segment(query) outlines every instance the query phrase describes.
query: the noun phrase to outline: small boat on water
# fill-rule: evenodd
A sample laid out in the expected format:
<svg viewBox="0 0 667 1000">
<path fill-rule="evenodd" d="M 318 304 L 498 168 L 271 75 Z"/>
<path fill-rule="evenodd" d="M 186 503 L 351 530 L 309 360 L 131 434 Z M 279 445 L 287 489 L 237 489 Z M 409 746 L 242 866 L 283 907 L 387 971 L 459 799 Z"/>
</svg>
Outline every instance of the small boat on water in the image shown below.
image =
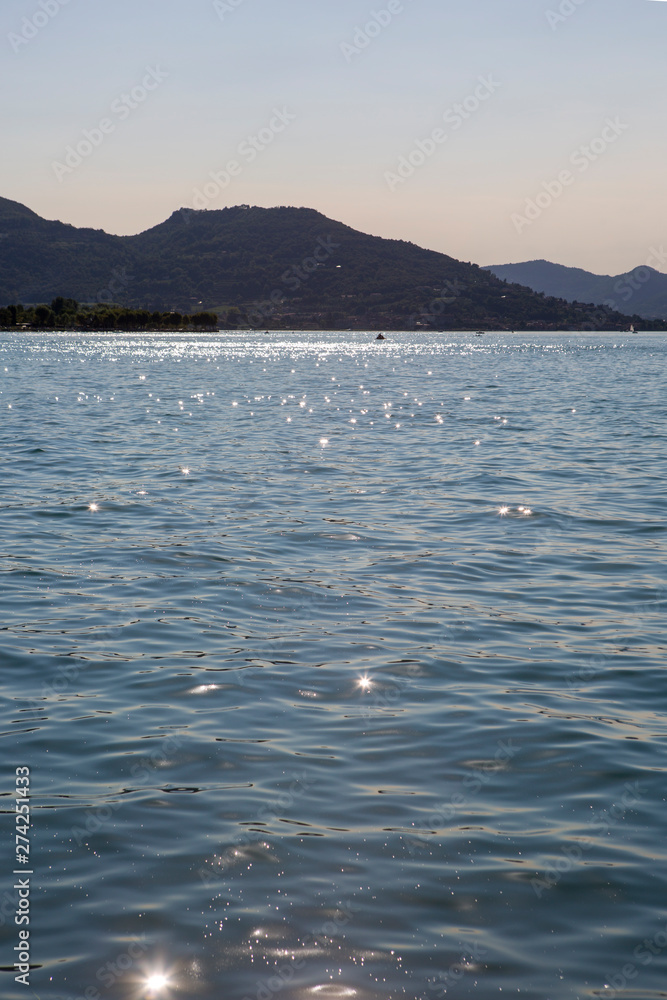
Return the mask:
<svg viewBox="0 0 667 1000">
<path fill-rule="evenodd" d="M 376 340 L 384 340 L 386 339 L 384 335 L 381 333 L 379 333 L 376 338 Z"/>
<path fill-rule="evenodd" d="M 485 331 L 477 331 L 475 335 L 477 336 L 481 336 L 485 335 Z"/>
</svg>

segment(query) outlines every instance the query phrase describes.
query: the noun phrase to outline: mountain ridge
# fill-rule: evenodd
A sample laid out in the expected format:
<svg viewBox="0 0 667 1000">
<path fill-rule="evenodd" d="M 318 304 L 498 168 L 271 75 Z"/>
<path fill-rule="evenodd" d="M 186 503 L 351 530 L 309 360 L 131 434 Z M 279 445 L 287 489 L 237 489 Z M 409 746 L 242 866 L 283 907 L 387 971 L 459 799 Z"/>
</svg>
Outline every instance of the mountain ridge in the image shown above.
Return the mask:
<svg viewBox="0 0 667 1000">
<path fill-rule="evenodd" d="M 503 265 L 488 265 L 483 268 L 503 280 L 515 281 L 537 292 L 556 296 L 570 302 L 589 302 L 621 311 L 629 307 L 644 320 L 656 319 L 667 320 L 667 275 L 652 266 L 651 261 L 664 265 L 667 261 L 667 257 L 662 250 L 652 249 L 647 264 L 639 266 L 628 272 L 614 276 L 597 274 L 578 268 L 557 264 L 543 259 Z"/>
<path fill-rule="evenodd" d="M 627 329 L 641 320 L 604 307 L 575 304 L 502 280 L 474 264 L 400 240 L 389 240 L 360 232 L 311 208 L 234 206 L 216 210 L 177 209 L 164 221 L 134 236 L 121 236 L 44 219 L 22 204 L 0 198 L 0 305 L 46 303 L 60 296 L 86 303 L 114 303 L 127 308 L 192 313 L 203 310 L 216 312 L 223 323 L 255 327 L 355 329 Z"/>
</svg>

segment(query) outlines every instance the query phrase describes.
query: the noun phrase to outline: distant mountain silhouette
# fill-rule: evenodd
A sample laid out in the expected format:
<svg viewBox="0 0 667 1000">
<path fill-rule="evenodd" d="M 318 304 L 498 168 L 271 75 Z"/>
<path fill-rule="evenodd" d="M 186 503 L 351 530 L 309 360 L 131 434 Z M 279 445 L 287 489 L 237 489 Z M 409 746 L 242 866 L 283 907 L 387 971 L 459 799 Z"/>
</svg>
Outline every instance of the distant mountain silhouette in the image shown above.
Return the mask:
<svg viewBox="0 0 667 1000">
<path fill-rule="evenodd" d="M 563 266 L 543 260 L 536 260 L 522 263 L 489 266 L 485 269 L 503 280 L 519 283 L 536 291 L 575 302 L 606 304 L 615 309 L 631 311 L 646 319 L 667 319 L 667 275 L 649 266 L 640 266 L 625 274 L 614 276 L 599 275 L 577 268 Z"/>
<path fill-rule="evenodd" d="M 405 242 L 366 235 L 307 208 L 255 208 L 241 206 L 214 211 L 177 210 L 164 222 L 136 236 L 123 237 L 46 220 L 16 202 L 0 198 L 0 305 L 47 303 L 59 295 L 85 303 L 113 302 L 125 307 L 193 313 L 201 309 L 216 312 L 225 325 L 249 325 L 256 328 L 455 329 L 623 329 L 642 321 L 605 308 L 576 305 L 504 282 L 480 267 Z"/>
</svg>

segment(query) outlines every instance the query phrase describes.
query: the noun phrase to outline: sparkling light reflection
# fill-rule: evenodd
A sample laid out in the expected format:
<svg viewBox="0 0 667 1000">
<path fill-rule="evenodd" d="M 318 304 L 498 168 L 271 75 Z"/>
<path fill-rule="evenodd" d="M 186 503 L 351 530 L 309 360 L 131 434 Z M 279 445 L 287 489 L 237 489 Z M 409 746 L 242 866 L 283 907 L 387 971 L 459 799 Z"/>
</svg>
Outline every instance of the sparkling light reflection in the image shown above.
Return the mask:
<svg viewBox="0 0 667 1000">
<path fill-rule="evenodd" d="M 344 998 L 357 996 L 357 992 L 353 987 L 341 986 L 337 984 L 323 984 L 312 987 L 311 993 L 332 998 Z"/>
<path fill-rule="evenodd" d="M 149 996 L 154 996 L 169 986 L 169 982 L 167 976 L 160 974 L 154 974 L 145 982 L 146 989 Z"/>
<path fill-rule="evenodd" d="M 372 683 L 368 675 L 364 675 L 359 679 L 358 683 L 362 690 L 367 691 L 371 689 Z"/>
<path fill-rule="evenodd" d="M 217 684 L 201 684 L 192 689 L 189 693 L 196 695 L 205 694 L 215 690 L 218 690 L 220 686 Z"/>
</svg>

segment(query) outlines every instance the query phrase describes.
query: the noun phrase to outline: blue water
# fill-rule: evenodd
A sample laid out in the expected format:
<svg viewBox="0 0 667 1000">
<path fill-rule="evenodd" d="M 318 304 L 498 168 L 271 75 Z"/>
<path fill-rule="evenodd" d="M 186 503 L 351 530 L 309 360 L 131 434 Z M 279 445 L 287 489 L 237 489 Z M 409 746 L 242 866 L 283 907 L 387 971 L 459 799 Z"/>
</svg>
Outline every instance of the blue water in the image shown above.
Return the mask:
<svg viewBox="0 0 667 1000">
<path fill-rule="evenodd" d="M 665 335 L 391 334 L 383 345 L 370 334 L 73 335 L 24 333 L 0 342 L 3 843 L 1 993 L 5 997 L 186 1000 L 427 1000 L 519 996 L 525 1000 L 667 997 L 666 685 L 665 672 L 667 417 Z M 31 987 L 14 982 L 14 771 L 31 768 Z"/>
</svg>

